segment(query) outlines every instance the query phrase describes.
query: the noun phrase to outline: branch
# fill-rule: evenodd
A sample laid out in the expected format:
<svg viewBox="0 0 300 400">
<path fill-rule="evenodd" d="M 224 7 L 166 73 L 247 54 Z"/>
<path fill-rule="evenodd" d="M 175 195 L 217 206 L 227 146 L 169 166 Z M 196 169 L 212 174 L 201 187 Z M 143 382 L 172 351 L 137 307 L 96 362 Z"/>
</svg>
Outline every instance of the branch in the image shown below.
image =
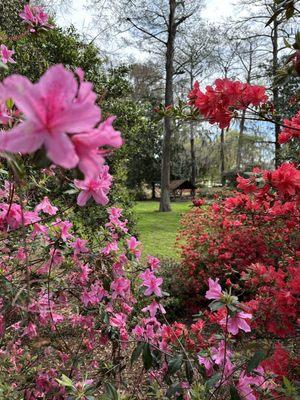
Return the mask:
<svg viewBox="0 0 300 400">
<path fill-rule="evenodd" d="M 193 14 L 194 13 L 190 13 L 180 18 L 175 24 L 175 26 L 176 28 L 186 20 L 192 16 Z"/>
<path fill-rule="evenodd" d="M 130 18 L 126 18 L 126 20 L 130 22 L 135 28 L 149 36 L 153 38 L 161 43 L 163 43 L 166 47 L 167 45 L 167 43 L 155 35 L 136 25 Z"/>
</svg>

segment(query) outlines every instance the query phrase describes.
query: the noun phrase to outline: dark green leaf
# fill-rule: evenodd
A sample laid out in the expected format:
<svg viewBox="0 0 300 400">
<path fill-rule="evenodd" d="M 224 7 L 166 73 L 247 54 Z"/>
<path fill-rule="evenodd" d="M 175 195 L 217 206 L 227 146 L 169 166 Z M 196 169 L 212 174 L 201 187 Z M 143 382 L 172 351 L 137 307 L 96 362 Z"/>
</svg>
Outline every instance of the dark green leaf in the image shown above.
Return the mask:
<svg viewBox="0 0 300 400">
<path fill-rule="evenodd" d="M 166 393 L 166 395 L 169 399 L 170 398 L 176 394 L 177 393 L 181 393 L 182 391 L 181 386 L 180 388 L 180 383 L 176 382 L 177 383 L 173 383 L 168 389 Z"/>
<path fill-rule="evenodd" d="M 208 388 L 212 388 L 220 379 L 222 374 L 218 373 L 216 374 L 206 382 L 207 389 Z"/>
<path fill-rule="evenodd" d="M 181 354 L 169 360 L 168 365 L 168 374 L 171 375 L 175 374 L 178 370 L 179 371 L 182 365 L 183 361 L 183 357 Z"/>
<path fill-rule="evenodd" d="M 230 400 L 241 400 L 241 397 L 240 397 L 238 392 L 236 388 L 233 386 L 231 386 L 230 389 Z"/>
<path fill-rule="evenodd" d="M 143 356 L 143 361 L 144 367 L 146 371 L 150 369 L 152 367 L 153 359 L 153 358 L 150 345 L 148 344 L 150 343 L 145 343 L 143 347 L 143 353 L 142 358 Z"/>
<path fill-rule="evenodd" d="M 119 395 L 115 387 L 110 383 L 106 383 L 105 385 L 106 395 L 107 395 L 109 399 L 114 400 L 119 400 Z"/>
<path fill-rule="evenodd" d="M 254 369 L 258 367 L 262 360 L 266 359 L 267 355 L 265 351 L 263 350 L 258 350 L 247 363 L 247 368 L 246 368 L 248 373 L 252 372 Z"/>
<path fill-rule="evenodd" d="M 141 341 L 140 344 L 139 342 L 133 351 L 131 358 L 131 365 L 133 365 L 133 364 L 140 356 L 142 352 L 144 345 L 143 341 L 142 343 Z"/>
<path fill-rule="evenodd" d="M 221 302 L 217 301 L 213 301 L 210 305 L 209 303 L 209 309 L 210 307 L 211 311 L 215 311 L 219 309 L 225 305 Z"/>
</svg>

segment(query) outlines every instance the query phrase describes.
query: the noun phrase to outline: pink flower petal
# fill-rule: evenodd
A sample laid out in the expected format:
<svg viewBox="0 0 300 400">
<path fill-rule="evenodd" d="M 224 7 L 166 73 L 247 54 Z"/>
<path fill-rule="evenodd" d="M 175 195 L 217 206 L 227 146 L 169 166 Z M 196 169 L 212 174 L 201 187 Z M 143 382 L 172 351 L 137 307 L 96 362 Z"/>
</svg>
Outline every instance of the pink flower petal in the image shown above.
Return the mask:
<svg viewBox="0 0 300 400">
<path fill-rule="evenodd" d="M 87 202 L 91 196 L 91 193 L 86 191 L 84 191 L 80 193 L 77 198 L 77 204 L 80 206 L 84 206 Z"/>
<path fill-rule="evenodd" d="M 73 144 L 68 135 L 63 133 L 54 136 L 48 135 L 45 138 L 45 146 L 47 150 L 47 155 L 50 160 L 66 169 L 73 168 L 77 165 L 79 160 L 77 155 Z"/>
<path fill-rule="evenodd" d="M 33 126 L 29 123 L 25 122 L 21 123 L 14 128 L 7 132 L 1 132 L 0 137 L 0 150 L 5 151 L 16 153 L 18 152 L 23 153 L 31 153 L 35 151 L 40 148 L 43 143 L 45 136 L 40 132 L 36 132 Z"/>
<path fill-rule="evenodd" d="M 34 86 L 26 77 L 19 75 L 12 75 L 7 78 L 3 81 L 5 92 L 6 97 L 12 97 L 19 110 L 25 114 L 27 118 L 33 120 L 36 124 L 41 124 L 45 117 L 44 109 L 41 105 L 40 98 Z"/>
</svg>

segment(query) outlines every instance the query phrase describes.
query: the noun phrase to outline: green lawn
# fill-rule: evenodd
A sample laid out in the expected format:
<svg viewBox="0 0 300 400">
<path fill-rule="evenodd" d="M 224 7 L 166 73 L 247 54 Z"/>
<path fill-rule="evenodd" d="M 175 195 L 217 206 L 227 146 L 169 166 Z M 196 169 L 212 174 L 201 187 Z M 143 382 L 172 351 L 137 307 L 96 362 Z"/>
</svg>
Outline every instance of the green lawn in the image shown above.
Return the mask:
<svg viewBox="0 0 300 400">
<path fill-rule="evenodd" d="M 180 223 L 179 223 L 181 215 L 189 210 L 191 203 L 189 202 L 181 202 L 171 203 L 172 211 L 167 213 L 162 213 L 158 212 L 159 203 L 154 201 L 141 201 L 136 203 L 134 209 L 134 213 L 137 223 L 137 230 L 139 234 L 139 240 L 143 242 L 144 255 L 150 255 L 169 258 L 178 258 L 175 247 L 175 241 Z"/>
</svg>

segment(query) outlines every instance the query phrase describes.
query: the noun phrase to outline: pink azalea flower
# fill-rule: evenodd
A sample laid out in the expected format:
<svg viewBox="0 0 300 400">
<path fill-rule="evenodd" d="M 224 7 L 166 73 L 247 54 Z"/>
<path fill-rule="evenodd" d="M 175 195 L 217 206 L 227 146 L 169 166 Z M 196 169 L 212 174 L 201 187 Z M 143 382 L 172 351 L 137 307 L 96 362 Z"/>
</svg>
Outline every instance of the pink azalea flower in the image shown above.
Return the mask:
<svg viewBox="0 0 300 400">
<path fill-rule="evenodd" d="M 38 335 L 37 330 L 37 329 L 36 325 L 31 322 L 29 322 L 29 323 L 25 329 L 24 330 L 23 335 L 25 335 L 29 337 L 31 339 L 37 336 Z"/>
<path fill-rule="evenodd" d="M 13 53 L 14 55 L 14 50 L 10 50 L 3 44 L 1 44 L 0 49 L 0 54 L 1 60 L 4 64 L 11 63 L 16 63 L 16 62 L 12 57 Z"/>
<path fill-rule="evenodd" d="M 35 6 L 31 6 L 30 4 L 26 4 L 23 10 L 19 15 L 23 20 L 23 21 L 33 28 L 30 29 L 31 32 L 35 32 L 35 28 L 41 26 L 41 27 L 51 29 L 53 26 L 49 24 L 49 17 L 44 11 L 41 7 Z"/>
<path fill-rule="evenodd" d="M 141 251 L 137 248 L 142 244 L 133 236 L 132 236 L 128 239 L 126 239 L 127 245 L 130 253 L 134 255 L 138 258 L 140 257 L 141 253 Z"/>
<path fill-rule="evenodd" d="M 73 235 L 68 231 L 72 228 L 73 224 L 71 222 L 67 221 L 62 221 L 58 219 L 55 223 L 54 225 L 58 227 L 60 229 L 60 233 L 62 240 L 66 242 L 69 238 L 73 238 Z"/>
<path fill-rule="evenodd" d="M 230 357 L 232 353 L 230 349 L 226 348 L 226 354 L 225 351 L 225 341 L 221 341 L 218 348 L 214 347 L 211 351 L 211 357 L 214 362 L 220 367 L 224 367 L 224 377 L 231 375 L 233 368 L 233 366 L 231 362 Z M 225 366 L 224 364 L 225 361 Z"/>
<path fill-rule="evenodd" d="M 258 374 L 254 376 L 248 375 L 246 375 L 245 371 L 242 371 L 240 375 L 237 387 L 239 393 L 242 397 L 243 399 L 248 400 L 257 400 L 258 397 L 256 395 L 254 390 L 255 386 L 259 387 L 263 389 L 269 386 L 268 382 L 265 381 L 264 375 L 264 371 L 262 367 L 259 367 L 254 371 Z"/>
<path fill-rule="evenodd" d="M 91 178 L 89 177 L 82 181 L 78 180 L 74 181 L 76 187 L 83 191 L 78 195 L 77 202 L 78 206 L 84 206 L 92 196 L 97 203 L 103 205 L 107 204 L 109 200 L 106 194 L 109 192 L 112 181 L 112 176 L 108 172 L 110 168 L 106 165 L 102 167 L 102 171 L 100 175 L 96 178 Z"/>
<path fill-rule="evenodd" d="M 75 135 L 72 137 L 72 141 L 79 159 L 78 168 L 84 173 L 85 177 L 95 177 L 99 174 L 101 166 L 103 165 L 105 161 L 103 155 L 107 152 L 98 148 L 103 148 L 104 146 L 117 148 L 122 145 L 122 141 L 120 132 L 114 130 L 112 123 L 115 118 L 111 116 L 107 121 L 101 123 L 99 127 L 89 132 Z"/>
<path fill-rule="evenodd" d="M 110 319 L 110 325 L 117 328 L 122 329 L 120 328 L 125 328 L 126 324 L 127 317 L 125 314 L 121 313 L 115 313 Z"/>
<path fill-rule="evenodd" d="M 118 243 L 116 242 L 111 242 L 107 244 L 106 247 L 101 250 L 102 253 L 107 256 L 108 255 L 112 252 L 117 252 L 118 250 Z"/>
<path fill-rule="evenodd" d="M 91 95 L 81 99 L 77 98 L 80 88 L 73 74 L 61 65 L 56 65 L 49 68 L 37 83 L 33 84 L 25 77 L 20 75 L 12 75 L 5 79 L 3 83 L 5 98 L 12 98 L 18 108 L 24 115 L 24 120 L 9 131 L 0 134 L 0 150 L 15 153 L 32 153 L 43 146 L 45 146 L 48 158 L 56 164 L 66 168 L 73 168 L 79 163 L 79 158 L 75 151 L 75 147 L 68 134 L 74 134 L 88 131 L 93 128 L 100 118 L 100 109 L 94 102 L 93 92 L 90 90 Z"/>
<path fill-rule="evenodd" d="M 120 218 L 122 215 L 122 209 L 120 208 L 112 207 L 108 209 L 109 218 L 110 220 L 114 220 Z"/>
<path fill-rule="evenodd" d="M 100 281 L 96 281 L 91 287 L 91 291 L 85 290 L 82 295 L 81 300 L 86 308 L 89 304 L 94 305 L 95 305 L 99 304 L 102 299 L 107 296 L 107 292 L 103 287 L 101 282 Z"/>
<path fill-rule="evenodd" d="M 227 331 L 233 335 L 235 335 L 238 333 L 239 329 L 244 331 L 245 332 L 250 332 L 251 330 L 250 326 L 249 325 L 246 321 L 246 319 L 250 319 L 252 318 L 252 314 L 250 314 L 242 312 L 238 312 L 234 317 L 230 317 L 228 318 L 227 327 Z M 226 326 L 226 318 L 225 318 L 220 321 L 221 326 Z"/>
<path fill-rule="evenodd" d="M 115 299 L 119 296 L 121 297 L 125 297 L 126 295 L 130 290 L 130 280 L 122 277 L 120 277 L 116 279 L 111 283 L 111 290 L 113 291 L 112 296 L 113 299 Z"/>
<path fill-rule="evenodd" d="M 159 286 L 163 283 L 163 279 L 161 277 L 157 279 L 153 273 L 153 272 L 148 269 L 143 273 L 139 275 L 143 281 L 141 285 L 146 287 L 147 288 L 144 293 L 145 296 L 149 296 L 153 294 L 154 294 L 159 297 L 163 296 L 162 295 L 161 289 Z"/>
<path fill-rule="evenodd" d="M 198 358 L 199 364 L 204 366 L 205 368 L 206 375 L 209 377 L 212 376 L 213 372 L 213 363 L 209 358 L 205 357 L 203 357 L 199 355 Z"/>
<path fill-rule="evenodd" d="M 47 196 L 42 200 L 42 202 L 35 207 L 35 212 L 43 211 L 45 213 L 50 215 L 54 215 L 57 213 L 58 209 L 58 208 L 52 205 L 49 200 Z"/>
<path fill-rule="evenodd" d="M 74 254 L 75 256 L 81 253 L 86 253 L 90 250 L 86 247 L 86 245 L 88 241 L 80 238 L 76 238 L 76 240 L 72 243 L 70 245 L 74 250 Z"/>
<path fill-rule="evenodd" d="M 223 339 L 219 344 L 219 346 L 217 347 L 213 347 L 212 350 L 212 358 L 215 363 L 219 366 L 223 364 L 225 355 L 225 342 Z M 231 350 L 227 348 L 226 351 L 226 356 L 229 360 L 229 358 L 232 354 Z"/>
<path fill-rule="evenodd" d="M 47 239 L 49 231 L 47 226 L 41 224 L 35 223 L 34 226 L 33 233 L 32 231 L 32 236 L 33 238 L 38 235 L 41 234 L 41 235 L 46 237 Z"/>
<path fill-rule="evenodd" d="M 149 311 L 150 315 L 150 317 L 154 318 L 155 317 L 158 310 L 163 314 L 167 313 L 163 306 L 155 301 L 153 301 L 150 305 L 142 309 L 143 312 L 145 312 Z"/>
<path fill-rule="evenodd" d="M 155 271 L 160 268 L 160 260 L 157 258 L 152 256 L 148 256 L 148 260 L 147 260 L 151 270 L 154 271 Z"/>
<path fill-rule="evenodd" d="M 80 265 L 81 274 L 80 272 L 79 279 L 81 284 L 83 284 L 83 285 L 87 283 L 89 278 L 89 274 L 91 270 L 89 267 L 89 264 L 87 263 L 88 264 Z"/>
<path fill-rule="evenodd" d="M 143 337 L 145 330 L 144 328 L 138 325 L 136 325 L 135 328 L 132 329 L 132 333 L 137 339 L 141 339 Z"/>
<path fill-rule="evenodd" d="M 205 296 L 207 299 L 214 300 L 219 300 L 221 297 L 222 293 L 222 289 L 220 285 L 218 283 L 219 279 L 218 278 L 214 281 L 213 279 L 209 278 L 209 289 L 206 293 Z"/>
</svg>

